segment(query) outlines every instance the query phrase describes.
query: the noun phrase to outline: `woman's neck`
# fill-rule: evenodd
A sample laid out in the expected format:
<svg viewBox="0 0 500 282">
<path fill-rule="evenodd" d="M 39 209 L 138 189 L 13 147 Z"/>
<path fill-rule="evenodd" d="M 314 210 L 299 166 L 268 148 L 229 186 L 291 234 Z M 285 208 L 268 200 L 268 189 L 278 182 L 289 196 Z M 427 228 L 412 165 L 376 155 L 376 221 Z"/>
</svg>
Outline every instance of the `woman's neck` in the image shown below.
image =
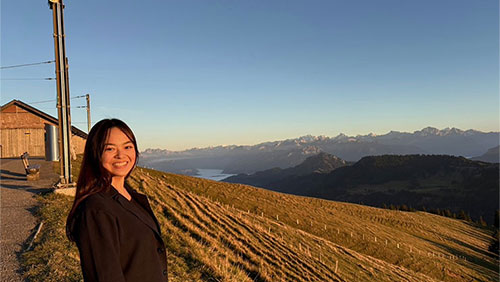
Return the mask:
<svg viewBox="0 0 500 282">
<path fill-rule="evenodd" d="M 114 188 L 120 191 L 125 189 L 124 186 L 125 180 L 124 182 L 124 177 L 118 177 L 114 176 L 116 177 L 112 177 L 112 179 L 111 183 Z"/>
<path fill-rule="evenodd" d="M 124 186 L 125 180 L 124 182 L 124 177 L 113 177 L 112 179 L 112 183 L 111 183 L 114 188 L 115 189 L 124 197 L 128 200 L 130 201 L 131 200 L 131 196 L 125 188 Z"/>
</svg>

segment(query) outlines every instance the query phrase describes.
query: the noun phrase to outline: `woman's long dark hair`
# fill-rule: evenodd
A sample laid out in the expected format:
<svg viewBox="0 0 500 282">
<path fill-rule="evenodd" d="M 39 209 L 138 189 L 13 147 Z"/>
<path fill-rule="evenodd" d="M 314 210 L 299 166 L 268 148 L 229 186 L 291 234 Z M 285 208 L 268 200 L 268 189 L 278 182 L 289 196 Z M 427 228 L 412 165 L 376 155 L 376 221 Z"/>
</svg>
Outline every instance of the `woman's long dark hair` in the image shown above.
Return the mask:
<svg viewBox="0 0 500 282">
<path fill-rule="evenodd" d="M 93 194 L 111 189 L 111 176 L 108 172 L 102 165 L 102 156 L 105 146 L 105 142 L 112 128 L 118 128 L 132 141 L 136 154 L 136 161 L 134 166 L 126 176 L 125 179 L 130 175 L 137 162 L 139 154 L 135 137 L 131 129 L 122 121 L 118 119 L 104 119 L 95 124 L 90 131 L 87 138 L 84 151 L 83 158 L 77 183 L 75 198 L 73 204 L 66 221 L 66 234 L 70 241 L 75 241 L 72 235 L 73 227 L 73 220 L 76 211 L 79 205 L 84 199 Z"/>
</svg>

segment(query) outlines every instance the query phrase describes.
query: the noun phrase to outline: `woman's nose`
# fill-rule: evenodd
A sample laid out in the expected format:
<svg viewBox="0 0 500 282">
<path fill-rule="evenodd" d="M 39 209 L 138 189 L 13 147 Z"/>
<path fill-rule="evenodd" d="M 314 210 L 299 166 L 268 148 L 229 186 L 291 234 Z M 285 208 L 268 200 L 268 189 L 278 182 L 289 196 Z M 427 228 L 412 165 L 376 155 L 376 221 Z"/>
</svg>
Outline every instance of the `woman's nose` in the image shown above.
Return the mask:
<svg viewBox="0 0 500 282">
<path fill-rule="evenodd" d="M 120 157 L 124 154 L 123 153 L 121 149 L 117 149 L 115 157 L 118 158 L 122 158 Z"/>
</svg>

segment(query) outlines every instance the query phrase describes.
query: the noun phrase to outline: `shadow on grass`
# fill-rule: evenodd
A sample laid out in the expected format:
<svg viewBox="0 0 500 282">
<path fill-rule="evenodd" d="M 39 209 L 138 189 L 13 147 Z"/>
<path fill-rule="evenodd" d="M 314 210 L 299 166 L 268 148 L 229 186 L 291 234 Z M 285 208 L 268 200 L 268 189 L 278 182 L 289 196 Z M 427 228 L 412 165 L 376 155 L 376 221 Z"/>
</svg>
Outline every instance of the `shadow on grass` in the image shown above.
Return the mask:
<svg viewBox="0 0 500 282">
<path fill-rule="evenodd" d="M 417 236 L 418 238 L 426 241 L 456 256 L 465 258 L 467 261 L 480 267 L 479 269 L 474 270 L 486 276 L 497 279 L 499 273 L 498 260 L 497 258 L 495 264 L 486 260 L 470 253 L 459 250 L 448 245 L 433 241 L 423 237 Z M 459 240 L 452 238 L 448 238 L 445 240 L 455 243 L 464 247 L 472 251 L 477 252 L 492 259 L 492 253 L 478 248 L 470 245 Z M 493 277 L 491 272 L 489 273 L 483 269 L 485 268 L 492 271 L 496 274 Z"/>
</svg>

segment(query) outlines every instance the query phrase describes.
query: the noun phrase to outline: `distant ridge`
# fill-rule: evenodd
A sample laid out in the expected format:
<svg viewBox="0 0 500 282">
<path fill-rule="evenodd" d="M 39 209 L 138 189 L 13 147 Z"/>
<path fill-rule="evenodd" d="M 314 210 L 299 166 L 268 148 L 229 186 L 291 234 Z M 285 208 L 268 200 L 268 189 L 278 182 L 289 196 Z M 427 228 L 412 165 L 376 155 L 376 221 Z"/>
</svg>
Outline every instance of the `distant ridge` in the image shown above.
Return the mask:
<svg viewBox="0 0 500 282">
<path fill-rule="evenodd" d="M 288 177 L 302 176 L 314 173 L 328 173 L 334 170 L 334 169 L 348 165 L 349 163 L 335 156 L 322 152 L 316 155 L 308 157 L 305 161 L 298 165 L 290 168 L 283 169 L 279 168 L 275 168 L 263 171 L 257 172 L 251 175 L 241 174 L 229 177 L 223 180 L 224 182 L 235 183 L 248 184 L 261 187 L 267 187 L 271 183 L 282 180 Z"/>
<path fill-rule="evenodd" d="M 475 160 L 493 163 L 499 163 L 500 161 L 500 146 L 496 146 L 496 147 L 490 149 L 485 153 L 483 155 L 471 158 L 471 160 Z"/>
<path fill-rule="evenodd" d="M 155 149 L 147 149 L 141 153 L 140 164 L 144 166 L 166 171 L 180 173 L 199 168 L 223 169 L 225 173 L 235 174 L 244 173 L 248 174 L 277 167 L 284 169 L 295 166 L 303 162 L 309 156 L 324 152 L 334 155 L 344 160 L 354 162 L 364 157 L 390 154 L 399 155 L 422 154 L 439 154 L 468 157 L 481 155 L 489 149 L 499 145 L 500 133 L 495 132 L 484 133 L 473 129 L 464 131 L 456 128 L 446 128 L 441 130 L 431 127 L 427 127 L 411 133 L 392 131 L 386 134 L 380 135 L 370 134 L 366 135 L 350 136 L 343 134 L 334 137 L 305 135 L 294 139 L 266 142 L 254 145 L 242 146 L 233 145 L 191 149 L 177 152 Z"/>
<path fill-rule="evenodd" d="M 373 206 L 405 205 L 409 207 L 418 208 L 449 210 L 457 214 L 462 210 L 469 214 L 476 220 L 481 216 L 489 223 L 493 223 L 493 215 L 499 204 L 499 165 L 471 160 L 461 157 L 442 155 L 386 155 L 365 157 L 351 166 L 342 166 L 328 173 L 319 174 L 317 173 L 290 175 L 285 176 L 271 171 L 258 172 L 250 176 L 239 175 L 223 180 L 228 182 L 248 184 L 280 192 L 346 202 L 367 204 Z"/>
</svg>

